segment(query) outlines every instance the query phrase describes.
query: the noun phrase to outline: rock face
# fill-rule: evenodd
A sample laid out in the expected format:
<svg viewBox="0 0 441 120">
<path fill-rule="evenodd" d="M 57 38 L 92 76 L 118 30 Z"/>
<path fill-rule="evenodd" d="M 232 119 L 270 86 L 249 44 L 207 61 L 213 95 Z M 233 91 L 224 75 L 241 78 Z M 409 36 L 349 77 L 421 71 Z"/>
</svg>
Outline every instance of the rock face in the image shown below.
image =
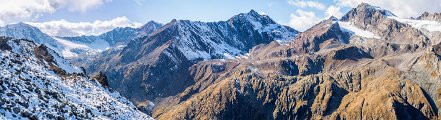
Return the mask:
<svg viewBox="0 0 441 120">
<path fill-rule="evenodd" d="M 109 82 L 108 84 L 107 76 L 106 76 L 101 72 L 100 72 L 91 79 L 93 79 L 97 80 L 101 85 L 105 87 L 109 87 Z"/>
<path fill-rule="evenodd" d="M 436 40 L 429 38 L 421 31 L 413 26 L 394 19 L 394 15 L 386 10 L 366 4 L 362 4 L 353 9 L 339 20 L 332 18 L 323 21 L 297 36 L 293 41 L 284 43 L 272 42 L 268 44 L 255 46 L 246 57 L 223 60 L 211 60 L 199 62 L 190 67 L 190 78 L 195 82 L 177 95 L 166 98 L 157 103 L 152 113 L 153 117 L 157 119 L 417 119 L 438 119 L 441 104 L 440 95 L 440 70 L 439 44 L 432 45 Z"/>
<path fill-rule="evenodd" d="M 256 45 L 264 43 L 268 43 L 274 40 L 284 40 L 293 38 L 298 32 L 291 28 L 275 23 L 272 19 L 265 15 L 260 15 L 253 10 L 248 13 L 243 13 L 235 16 L 227 21 L 213 22 L 204 22 L 184 20 L 174 20 L 164 26 L 150 35 L 133 40 L 127 46 L 120 49 L 113 49 L 105 52 L 85 67 L 88 72 L 93 73 L 99 71 L 103 71 L 108 78 L 110 86 L 124 95 L 133 101 L 140 101 L 140 103 L 145 103 L 145 101 L 153 101 L 159 98 L 175 95 L 181 92 L 187 87 L 195 83 L 191 78 L 191 72 L 188 68 L 198 62 L 204 60 L 220 58 L 232 58 L 235 56 L 244 54 L 251 48 Z"/>
<path fill-rule="evenodd" d="M 0 119 L 152 119 L 140 111 L 129 101 L 118 93 L 103 87 L 96 81 L 89 79 L 81 69 L 72 65 L 54 51 L 44 45 L 36 45 L 33 41 L 22 39 L 15 39 L 8 37 L 0 37 L 1 46 L 8 49 L 1 49 L 0 56 L 1 61 L 0 64 L 0 95 Z"/>
</svg>

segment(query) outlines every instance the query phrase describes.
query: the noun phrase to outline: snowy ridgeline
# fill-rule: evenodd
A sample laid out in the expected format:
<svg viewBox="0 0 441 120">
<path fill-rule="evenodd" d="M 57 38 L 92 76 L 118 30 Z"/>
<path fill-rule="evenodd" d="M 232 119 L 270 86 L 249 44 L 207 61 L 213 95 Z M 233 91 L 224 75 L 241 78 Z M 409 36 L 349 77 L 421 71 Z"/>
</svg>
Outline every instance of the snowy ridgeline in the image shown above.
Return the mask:
<svg viewBox="0 0 441 120">
<path fill-rule="evenodd" d="M 35 57 L 34 50 L 37 46 L 33 42 L 22 40 L 8 40 L 6 45 L 1 43 L 0 64 L 0 119 L 58 119 L 62 118 L 69 119 L 151 119 L 150 117 L 139 111 L 133 104 L 116 92 L 113 92 L 103 87 L 96 81 L 82 75 L 82 71 L 78 68 L 73 66 L 53 51 L 49 50 L 49 53 L 53 58 L 56 67 L 60 68 L 65 71 L 68 75 L 59 75 L 52 71 L 48 62 Z"/>
<path fill-rule="evenodd" d="M 259 41 L 253 41 L 264 36 L 269 36 L 268 41 L 276 40 L 283 41 L 289 41 L 298 35 L 298 31 L 288 27 L 278 24 L 266 15 L 261 15 L 252 10 L 248 13 L 242 13 L 231 18 L 230 21 L 210 22 L 205 22 L 181 20 L 177 21 L 176 25 L 178 26 L 179 35 L 173 39 L 177 39 L 176 44 L 177 48 L 182 51 L 187 60 L 220 58 L 230 58 L 230 55 L 237 56 L 243 55 L 247 53 L 249 48 L 245 44 Z M 250 28 L 247 30 L 240 31 L 244 28 Z"/>
</svg>

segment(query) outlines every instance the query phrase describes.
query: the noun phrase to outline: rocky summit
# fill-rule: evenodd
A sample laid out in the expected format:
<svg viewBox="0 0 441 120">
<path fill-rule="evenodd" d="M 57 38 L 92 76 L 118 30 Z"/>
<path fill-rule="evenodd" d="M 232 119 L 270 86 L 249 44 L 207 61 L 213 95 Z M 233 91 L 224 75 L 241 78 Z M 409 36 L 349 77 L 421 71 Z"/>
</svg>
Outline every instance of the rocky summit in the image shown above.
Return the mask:
<svg viewBox="0 0 441 120">
<path fill-rule="evenodd" d="M 295 29 L 278 23 L 269 16 L 253 10 L 235 15 L 223 21 L 208 22 L 174 19 L 164 25 L 153 21 L 134 27 L 117 27 L 109 31 L 98 35 L 65 37 L 59 36 L 51 36 L 26 23 L 10 24 L 0 28 L 0 96 L 0 119 L 157 119 L 161 120 L 202 119 L 219 120 L 278 119 L 338 119 L 439 119 L 441 103 L 441 14 L 425 12 L 417 17 L 403 18 L 386 9 L 365 3 L 361 3 L 339 18 L 332 16 L 324 19 L 302 32 Z"/>
</svg>

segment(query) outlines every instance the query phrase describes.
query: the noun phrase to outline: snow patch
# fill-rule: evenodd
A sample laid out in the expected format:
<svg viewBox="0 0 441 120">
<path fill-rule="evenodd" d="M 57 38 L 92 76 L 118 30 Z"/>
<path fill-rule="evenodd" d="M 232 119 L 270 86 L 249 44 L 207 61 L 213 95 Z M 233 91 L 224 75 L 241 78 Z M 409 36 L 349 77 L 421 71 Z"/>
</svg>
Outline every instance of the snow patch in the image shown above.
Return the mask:
<svg viewBox="0 0 441 120">
<path fill-rule="evenodd" d="M 421 30 L 422 29 L 428 30 L 430 32 L 441 31 L 441 23 L 437 22 L 438 21 L 422 20 L 418 20 L 406 19 L 395 17 L 389 17 L 389 18 L 397 20 L 397 21 L 411 25 L 413 27 Z"/>
<path fill-rule="evenodd" d="M 342 22 L 340 21 L 338 22 L 341 28 L 343 28 L 342 31 L 350 32 L 351 34 L 356 35 L 361 37 L 370 38 L 380 39 L 382 38 L 369 31 L 363 30 L 354 26 L 352 23 L 348 22 Z"/>
</svg>

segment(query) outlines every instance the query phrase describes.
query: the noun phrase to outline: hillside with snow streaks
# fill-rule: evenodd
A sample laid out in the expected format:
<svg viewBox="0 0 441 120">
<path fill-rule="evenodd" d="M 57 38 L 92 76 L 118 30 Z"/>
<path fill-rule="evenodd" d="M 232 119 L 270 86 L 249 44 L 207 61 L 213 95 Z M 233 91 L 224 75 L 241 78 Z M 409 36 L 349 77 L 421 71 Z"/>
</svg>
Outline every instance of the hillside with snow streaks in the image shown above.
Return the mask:
<svg viewBox="0 0 441 120">
<path fill-rule="evenodd" d="M 118 93 L 101 86 L 97 81 L 85 76 L 81 69 L 73 66 L 53 51 L 44 46 L 38 46 L 31 41 L 20 39 L 15 39 L 4 37 L 0 37 L 0 59 L 3 59 L 0 63 L 0 119 L 151 119 L 150 117 L 141 112 L 130 102 Z"/>
</svg>

